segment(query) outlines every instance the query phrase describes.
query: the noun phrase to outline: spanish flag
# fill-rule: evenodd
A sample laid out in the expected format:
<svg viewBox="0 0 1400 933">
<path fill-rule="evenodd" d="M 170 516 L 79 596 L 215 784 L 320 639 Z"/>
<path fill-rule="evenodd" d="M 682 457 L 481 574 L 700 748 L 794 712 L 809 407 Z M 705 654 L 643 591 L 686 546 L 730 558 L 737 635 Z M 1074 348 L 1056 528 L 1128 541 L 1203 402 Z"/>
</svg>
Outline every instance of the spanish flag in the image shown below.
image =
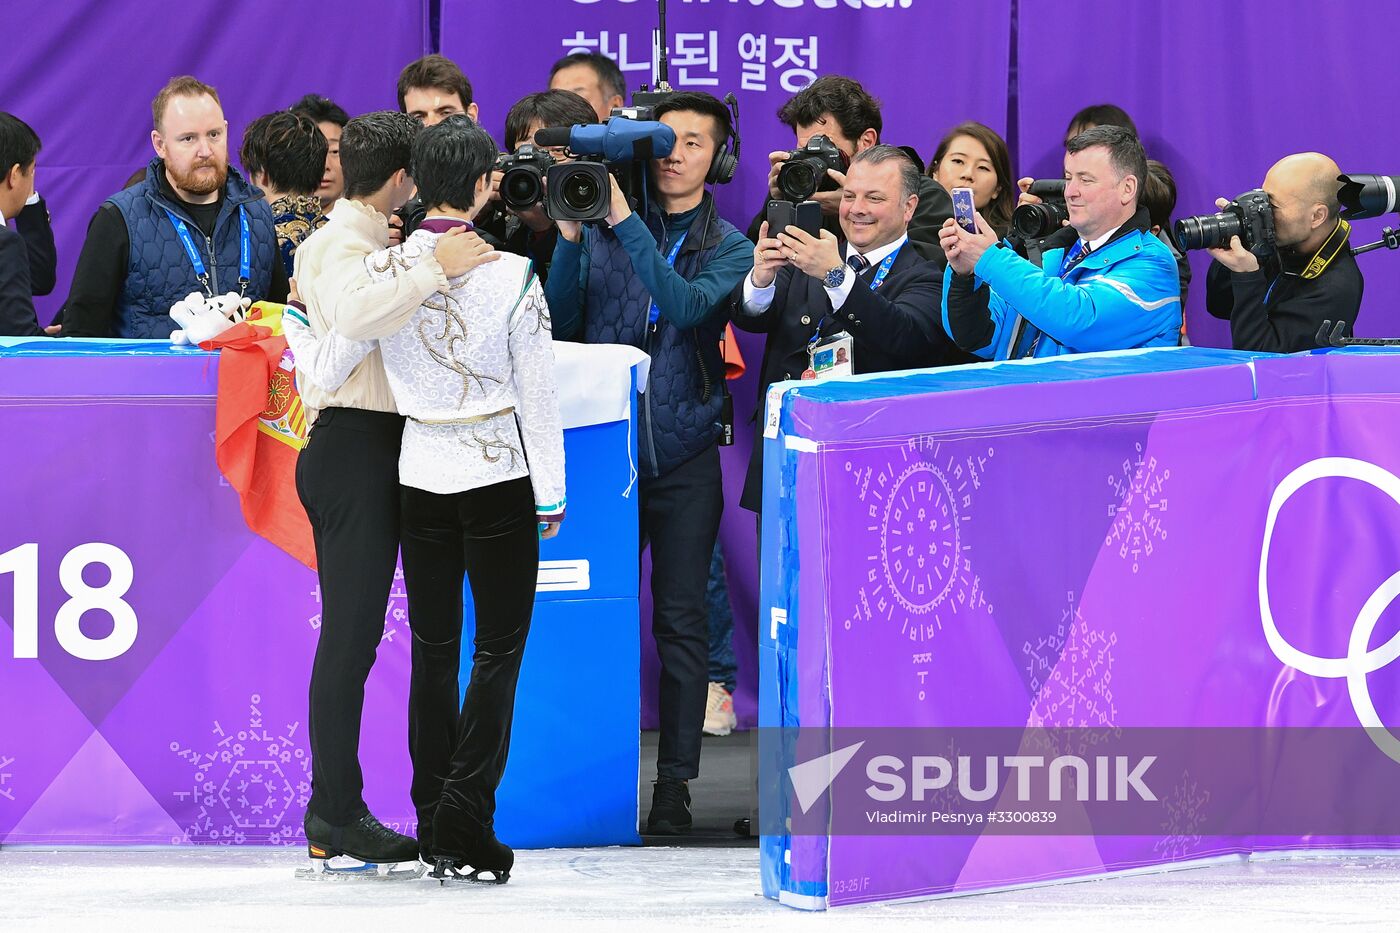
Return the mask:
<svg viewBox="0 0 1400 933">
<path fill-rule="evenodd" d="M 238 494 L 247 527 L 314 570 L 315 556 L 311 527 L 295 487 L 296 459 L 306 440 L 308 426 L 304 406 L 297 392 L 293 359 L 281 329 L 282 305 L 260 301 L 252 306 L 246 320 L 201 345 L 202 349 L 220 351 L 216 411 L 216 460 L 221 473 Z"/>
</svg>

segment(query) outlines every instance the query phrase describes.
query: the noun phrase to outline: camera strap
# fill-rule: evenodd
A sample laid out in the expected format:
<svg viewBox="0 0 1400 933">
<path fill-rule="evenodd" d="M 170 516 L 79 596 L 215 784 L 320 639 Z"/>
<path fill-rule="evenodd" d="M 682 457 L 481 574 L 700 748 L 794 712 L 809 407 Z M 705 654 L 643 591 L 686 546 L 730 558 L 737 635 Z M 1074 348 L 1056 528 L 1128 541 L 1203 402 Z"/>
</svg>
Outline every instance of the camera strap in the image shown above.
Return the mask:
<svg viewBox="0 0 1400 933">
<path fill-rule="evenodd" d="M 673 268 L 681 248 L 688 234 L 689 229 L 680 235 L 668 251 L 666 258 L 668 266 Z M 651 328 L 655 329 L 661 312 L 654 299 L 650 305 L 649 318 L 649 324 Z"/>
<path fill-rule="evenodd" d="M 1320 276 L 1347 247 L 1351 225 L 1346 219 L 1338 219 L 1337 225 L 1308 263 L 1300 277 L 1305 280 L 1314 279 Z"/>
</svg>

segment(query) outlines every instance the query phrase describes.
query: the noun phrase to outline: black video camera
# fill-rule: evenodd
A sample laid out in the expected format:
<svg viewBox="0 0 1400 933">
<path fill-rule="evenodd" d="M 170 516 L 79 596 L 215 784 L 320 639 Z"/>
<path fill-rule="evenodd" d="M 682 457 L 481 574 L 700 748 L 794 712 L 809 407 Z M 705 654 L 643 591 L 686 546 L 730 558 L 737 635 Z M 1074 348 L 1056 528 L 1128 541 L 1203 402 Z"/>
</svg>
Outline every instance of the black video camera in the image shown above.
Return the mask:
<svg viewBox="0 0 1400 933">
<path fill-rule="evenodd" d="M 1047 237 L 1061 229 L 1068 219 L 1064 193 L 1066 184 L 1063 179 L 1033 180 L 1026 193 L 1043 199 L 1041 203 L 1029 203 L 1018 206 L 1012 214 L 1011 227 L 1014 234 L 1024 240 L 1039 239 Z"/>
<path fill-rule="evenodd" d="M 584 222 L 605 220 L 611 208 L 610 173 L 618 177 L 621 189 L 632 198 L 643 187 L 648 160 L 669 156 L 676 142 L 674 130 L 661 122 L 636 120 L 619 112 L 605 124 L 583 124 L 566 127 L 545 127 L 535 133 L 535 143 L 543 147 L 566 146 L 578 161 L 551 165 L 546 171 L 545 212 L 552 219 Z"/>
<path fill-rule="evenodd" d="M 1243 247 L 1262 259 L 1277 250 L 1273 213 L 1267 193 L 1261 189 L 1253 189 L 1232 200 L 1220 213 L 1183 218 L 1174 224 L 1174 233 L 1178 247 L 1183 250 L 1204 249 L 1228 246 L 1232 237 L 1239 236 Z"/>
<path fill-rule="evenodd" d="M 526 142 L 513 153 L 502 153 L 497 160 L 495 169 L 504 173 L 499 187 L 501 201 L 512 210 L 521 211 L 539 204 L 545 197 L 545 175 L 554 164 L 553 158 L 546 152 Z"/>
<path fill-rule="evenodd" d="M 572 162 L 553 165 L 547 170 L 545 212 L 551 219 L 583 222 L 604 220 L 611 210 L 611 188 L 609 165 L 601 160 L 579 159 Z"/>
<path fill-rule="evenodd" d="M 843 173 L 849 168 L 849 159 L 824 135 L 811 136 L 806 145 L 792 151 L 779 168 L 776 184 L 783 198 L 796 204 L 810 199 L 815 192 L 834 190 L 840 186 L 827 174 L 829 168 Z"/>
</svg>

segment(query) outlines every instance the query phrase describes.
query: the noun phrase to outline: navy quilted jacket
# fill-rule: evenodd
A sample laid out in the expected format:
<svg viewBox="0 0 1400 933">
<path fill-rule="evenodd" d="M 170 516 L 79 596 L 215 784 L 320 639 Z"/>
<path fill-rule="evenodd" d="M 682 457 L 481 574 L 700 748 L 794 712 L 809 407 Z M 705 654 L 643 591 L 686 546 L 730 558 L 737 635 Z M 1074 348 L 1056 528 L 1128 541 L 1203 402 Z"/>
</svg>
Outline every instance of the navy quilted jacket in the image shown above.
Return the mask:
<svg viewBox="0 0 1400 933">
<path fill-rule="evenodd" d="M 163 162 L 158 158 L 150 162 L 145 180 L 106 199 L 120 211 L 128 230 L 130 247 L 125 282 L 117 305 L 116 337 L 157 339 L 168 337 L 177 326 L 168 313 L 172 305 L 192 292 L 203 291 L 171 221 L 162 208 L 168 208 L 185 221 L 209 273 L 214 294 L 239 291 L 240 226 L 237 209 L 240 204 L 246 207 L 252 241 L 251 276 L 245 294 L 256 299 L 268 294 L 273 264 L 279 261 L 273 217 L 260 189 L 248 183 L 231 165 L 227 173 L 226 196 L 215 223 L 213 236 L 206 238 L 186 212 L 162 191 Z"/>
</svg>

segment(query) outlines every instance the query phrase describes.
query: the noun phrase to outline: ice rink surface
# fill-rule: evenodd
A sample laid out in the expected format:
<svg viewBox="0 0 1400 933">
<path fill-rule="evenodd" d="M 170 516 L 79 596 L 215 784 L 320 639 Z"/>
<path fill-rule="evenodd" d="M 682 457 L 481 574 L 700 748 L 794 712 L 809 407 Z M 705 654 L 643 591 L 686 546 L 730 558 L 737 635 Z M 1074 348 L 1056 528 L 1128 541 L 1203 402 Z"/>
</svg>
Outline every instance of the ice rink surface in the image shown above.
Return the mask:
<svg viewBox="0 0 1400 933">
<path fill-rule="evenodd" d="M 521 851 L 509 885 L 443 888 L 429 881 L 368 882 L 302 881 L 293 878 L 301 850 L 192 848 L 148 850 L 0 849 L 0 932 L 91 931 L 221 933 L 225 931 L 440 933 L 523 930 L 745 930 L 868 929 L 1089 931 L 1196 930 L 1400 930 L 1400 857 L 1318 857 L 1217 864 L 1200 868 L 941 900 L 841 908 L 822 914 L 802 913 L 758 897 L 758 851 L 752 848 L 666 848 L 651 847 Z"/>
</svg>

